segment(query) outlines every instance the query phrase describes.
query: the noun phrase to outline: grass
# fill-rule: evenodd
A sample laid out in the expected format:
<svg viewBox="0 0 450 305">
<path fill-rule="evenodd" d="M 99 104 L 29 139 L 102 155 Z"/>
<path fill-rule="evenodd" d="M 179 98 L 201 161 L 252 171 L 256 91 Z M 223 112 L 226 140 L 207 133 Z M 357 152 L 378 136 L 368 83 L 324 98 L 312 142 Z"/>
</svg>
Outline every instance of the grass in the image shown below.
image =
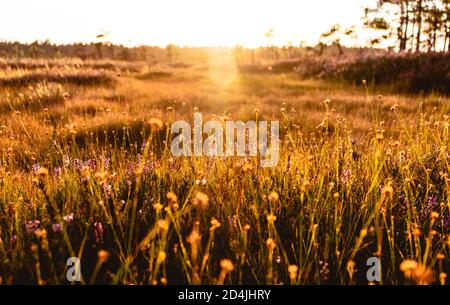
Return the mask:
<svg viewBox="0 0 450 305">
<path fill-rule="evenodd" d="M 35 82 L 11 82 L 1 87 L 0 129 L 0 283 L 66 284 L 66 260 L 73 255 L 81 259 L 83 283 L 156 284 L 356 284 L 366 284 L 366 262 L 369 257 L 378 256 L 382 263 L 382 284 L 420 284 L 443 283 L 449 267 L 450 226 L 449 177 L 449 141 L 448 98 L 435 95 L 401 95 L 375 91 L 364 86 L 299 78 L 295 72 L 267 74 L 226 71 L 226 77 L 217 80 L 217 70 L 205 66 L 159 67 L 109 77 L 114 80 L 107 86 L 97 86 L 98 82 L 68 81 L 70 75 L 92 75 L 92 67 L 56 68 L 70 73 L 57 78 L 46 77 Z M 280 161 L 275 168 L 260 168 L 257 158 L 174 158 L 170 152 L 169 126 L 177 119 L 192 121 L 194 110 L 202 112 L 205 120 L 227 115 L 234 120 L 264 119 L 280 121 L 282 138 Z M 4 69 L 2 80 L 21 79 L 14 70 Z M 55 68 L 49 68 L 38 74 L 34 68 L 25 70 L 26 75 L 50 75 Z M 93 74 L 103 76 L 103 69 Z"/>
</svg>

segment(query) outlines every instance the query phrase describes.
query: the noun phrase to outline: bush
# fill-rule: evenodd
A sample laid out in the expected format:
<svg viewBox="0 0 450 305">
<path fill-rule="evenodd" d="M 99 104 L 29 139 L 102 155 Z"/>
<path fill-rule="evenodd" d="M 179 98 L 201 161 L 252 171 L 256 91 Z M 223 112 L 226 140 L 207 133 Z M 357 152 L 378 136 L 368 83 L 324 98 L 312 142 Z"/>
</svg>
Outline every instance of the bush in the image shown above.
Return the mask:
<svg viewBox="0 0 450 305">
<path fill-rule="evenodd" d="M 344 64 L 339 64 L 330 70 L 323 73 L 322 77 L 328 79 L 341 79 L 348 82 L 355 83 L 359 83 L 364 79 L 376 85 L 387 85 L 392 86 L 395 90 L 409 93 L 432 92 L 436 92 L 444 94 L 449 94 L 450 82 L 450 53 L 428 53 L 426 54 L 407 54 L 391 56 L 386 56 L 366 59 Z"/>
</svg>

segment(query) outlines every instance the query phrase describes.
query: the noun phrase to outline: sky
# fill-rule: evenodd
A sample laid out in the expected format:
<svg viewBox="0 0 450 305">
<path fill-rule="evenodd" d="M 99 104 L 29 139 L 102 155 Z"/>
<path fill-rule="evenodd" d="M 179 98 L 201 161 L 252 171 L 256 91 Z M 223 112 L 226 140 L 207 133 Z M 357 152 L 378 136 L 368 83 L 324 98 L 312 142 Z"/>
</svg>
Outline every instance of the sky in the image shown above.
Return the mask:
<svg viewBox="0 0 450 305">
<path fill-rule="evenodd" d="M 2 0 L 0 11 L 0 40 L 28 42 L 48 40 L 54 43 L 88 42 L 95 41 L 98 34 L 107 33 L 105 39 L 111 42 L 130 46 L 143 45 L 152 45 L 165 46 L 170 43 L 182 46 L 233 46 L 238 44 L 247 47 L 267 46 L 268 41 L 263 34 L 270 29 L 274 29 L 274 36 L 269 43 L 277 45 L 284 45 L 289 41 L 296 45 L 301 41 L 314 46 L 318 41 L 319 35 L 329 29 L 333 24 L 340 23 L 344 26 L 359 25 L 363 14 L 363 7 L 374 2 L 373 0 L 159 0 L 13 0 Z"/>
</svg>

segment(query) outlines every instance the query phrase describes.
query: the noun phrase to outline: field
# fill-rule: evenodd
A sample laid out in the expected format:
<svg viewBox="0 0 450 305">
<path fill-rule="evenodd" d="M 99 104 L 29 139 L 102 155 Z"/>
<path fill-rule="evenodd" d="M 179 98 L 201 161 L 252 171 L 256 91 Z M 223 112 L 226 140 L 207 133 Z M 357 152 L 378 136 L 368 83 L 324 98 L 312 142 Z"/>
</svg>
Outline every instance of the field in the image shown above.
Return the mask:
<svg viewBox="0 0 450 305">
<path fill-rule="evenodd" d="M 0 284 L 66 284 L 67 258 L 80 258 L 82 273 L 81 283 L 154 284 L 444 284 L 450 267 L 448 257 L 450 249 L 449 101 L 447 96 L 437 93 L 401 93 L 354 76 L 352 84 L 325 78 L 303 78 L 295 71 L 252 70 L 238 69 L 232 61 L 216 61 L 212 55 L 209 62 L 181 64 L 65 59 L 0 60 Z M 258 157 L 211 158 L 203 157 L 173 157 L 170 150 L 170 125 L 177 120 L 193 121 L 194 112 L 201 112 L 205 120 L 278 120 L 280 124 L 280 160 L 275 168 L 260 168 Z M 381 260 L 381 283 L 367 280 L 367 261 L 372 256 Z"/>
</svg>

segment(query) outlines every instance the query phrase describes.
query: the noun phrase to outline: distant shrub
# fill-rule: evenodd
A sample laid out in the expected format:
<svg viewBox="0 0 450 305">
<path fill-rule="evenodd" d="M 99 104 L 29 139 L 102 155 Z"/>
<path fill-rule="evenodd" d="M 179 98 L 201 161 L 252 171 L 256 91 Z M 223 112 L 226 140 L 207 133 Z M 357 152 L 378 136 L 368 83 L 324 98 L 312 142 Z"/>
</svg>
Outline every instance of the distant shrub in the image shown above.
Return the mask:
<svg viewBox="0 0 450 305">
<path fill-rule="evenodd" d="M 67 83 L 77 85 L 84 85 L 88 86 L 101 85 L 107 86 L 115 84 L 115 79 L 111 74 L 103 72 L 91 71 L 85 70 L 87 71 L 65 71 L 61 72 L 57 71 L 33 72 L 20 75 L 18 74 L 6 76 L 0 78 L 0 87 L 21 87 L 43 82 L 52 83 Z"/>
<path fill-rule="evenodd" d="M 376 85 L 388 85 L 399 91 L 412 93 L 429 92 L 437 92 L 445 94 L 450 94 L 450 53 L 429 53 L 427 54 L 409 54 L 390 56 L 385 56 L 360 60 L 350 63 L 337 64 L 335 67 L 322 73 L 321 77 L 328 79 L 338 79 L 353 83 L 360 83 L 363 79 Z"/>
</svg>

